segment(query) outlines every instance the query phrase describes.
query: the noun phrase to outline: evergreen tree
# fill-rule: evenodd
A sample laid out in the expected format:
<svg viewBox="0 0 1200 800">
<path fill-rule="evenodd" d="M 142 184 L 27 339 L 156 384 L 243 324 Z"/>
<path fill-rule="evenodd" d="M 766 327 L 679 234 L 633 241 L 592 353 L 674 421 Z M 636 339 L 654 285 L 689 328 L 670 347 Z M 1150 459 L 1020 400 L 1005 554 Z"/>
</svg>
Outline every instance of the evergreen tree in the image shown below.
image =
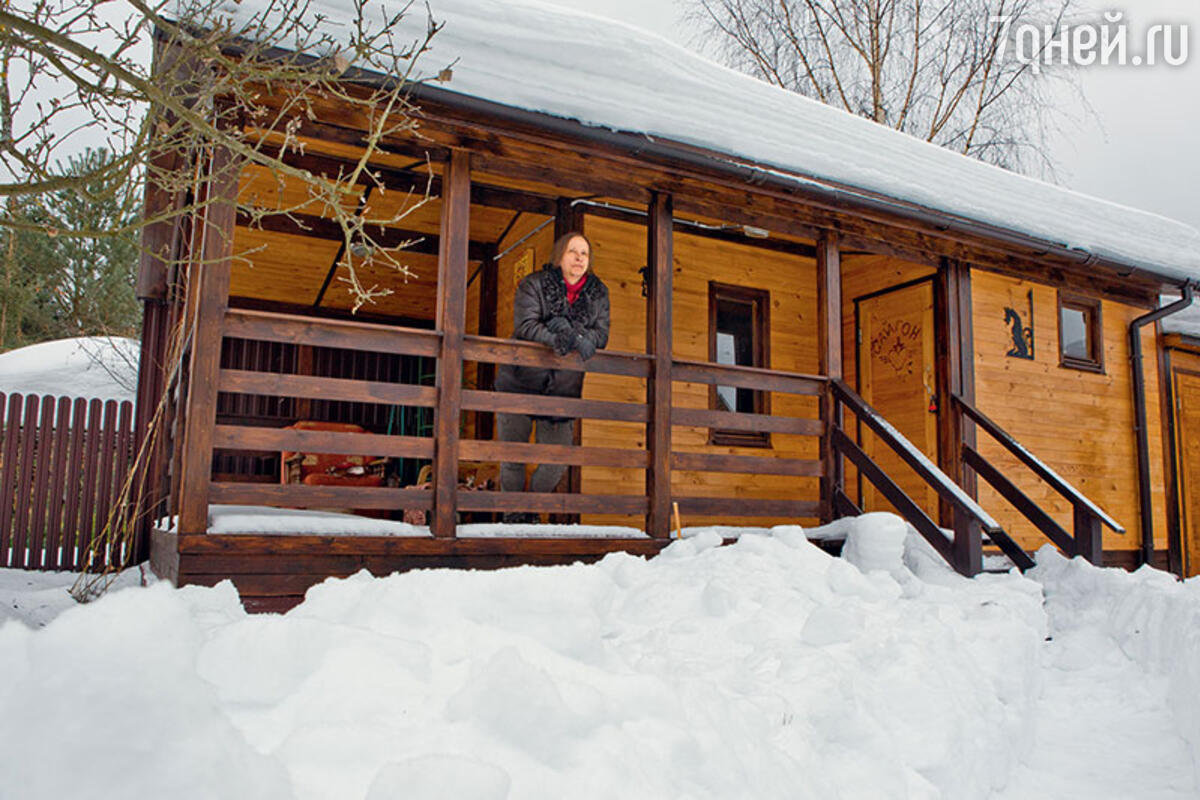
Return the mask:
<svg viewBox="0 0 1200 800">
<path fill-rule="evenodd" d="M 99 176 L 78 191 L 71 187 L 42 195 L 35 202 L 10 200 L 6 212 L 12 226 L 0 226 L 0 258 L 4 259 L 0 285 L 0 351 L 42 341 L 79 336 L 102 335 L 137 336 L 140 314 L 134 291 L 137 263 L 137 248 L 130 225 L 137 209 L 129 194 L 131 187 L 125 180 L 106 183 Z M 71 175 L 101 175 L 99 167 L 110 158 L 104 150 L 90 150 L 69 159 L 64 172 Z M 114 231 L 113 235 L 88 238 L 60 236 L 49 226 L 51 220 L 75 230 Z"/>
</svg>

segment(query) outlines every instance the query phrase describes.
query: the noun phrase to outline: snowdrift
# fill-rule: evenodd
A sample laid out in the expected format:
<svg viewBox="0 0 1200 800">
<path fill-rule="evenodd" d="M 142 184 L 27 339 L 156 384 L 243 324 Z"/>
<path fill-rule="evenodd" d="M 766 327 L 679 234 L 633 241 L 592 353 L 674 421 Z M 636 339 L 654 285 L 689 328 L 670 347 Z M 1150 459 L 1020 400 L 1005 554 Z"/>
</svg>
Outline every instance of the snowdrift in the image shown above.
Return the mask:
<svg viewBox="0 0 1200 800">
<path fill-rule="evenodd" d="M 164 583 L 118 591 L 89 606 L 69 608 L 36 632 L 12 620 L 0 629 L 0 797 L 505 798 L 616 797 L 983 798 L 1003 789 L 1032 742 L 1048 620 L 1041 583 L 1013 573 L 965 579 L 947 570 L 895 516 L 870 514 L 852 527 L 845 559 L 831 557 L 810 543 L 799 528 L 781 528 L 722 547 L 715 531 L 677 542 L 652 561 L 617 553 L 594 565 L 476 572 L 433 570 L 375 579 L 364 573 L 315 586 L 302 605 L 285 615 L 246 616 L 231 585 L 177 590 Z M 1166 647 L 1171 625 L 1196 623 L 1197 592 L 1157 577 L 1126 576 L 1047 556 L 1041 568 L 1051 603 L 1128 640 L 1150 670 L 1172 659 L 1190 660 L 1178 680 L 1195 685 L 1196 643 Z M 1127 610 L 1108 620 L 1110 602 Z"/>
</svg>

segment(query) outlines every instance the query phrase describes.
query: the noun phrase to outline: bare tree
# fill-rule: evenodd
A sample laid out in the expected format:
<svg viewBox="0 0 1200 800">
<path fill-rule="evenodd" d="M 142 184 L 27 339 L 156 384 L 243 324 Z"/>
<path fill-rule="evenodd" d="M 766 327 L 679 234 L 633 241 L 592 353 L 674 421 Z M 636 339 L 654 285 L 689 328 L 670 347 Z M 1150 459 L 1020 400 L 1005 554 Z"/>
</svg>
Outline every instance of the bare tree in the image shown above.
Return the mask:
<svg viewBox="0 0 1200 800">
<path fill-rule="evenodd" d="M 1034 24 L 1041 30 L 1061 31 L 1077 0 L 687 0 L 688 17 L 701 29 L 704 43 L 735 68 L 769 82 L 975 158 L 1013 170 L 1053 174 L 1045 145 L 1064 97 L 1062 89 L 1077 87 L 1072 73 L 1013 58 L 1002 37 L 1023 24 Z"/>
<path fill-rule="evenodd" d="M 270 215 L 317 214 L 339 222 L 345 239 L 347 286 L 358 307 L 392 291 L 390 287 L 362 284 L 350 254 L 368 254 L 372 262 L 409 277 L 401 244 L 377 242 L 375 233 L 394 224 L 427 198 L 419 193 L 382 218 L 354 204 L 365 183 L 382 189 L 369 165 L 386 139 L 415 131 L 408 89 L 418 57 L 440 27 L 429 15 L 420 37 L 397 41 L 398 22 L 413 8 L 373 15 L 365 0 L 354 0 L 349 14 L 335 23 L 310 10 L 307 0 L 268 0 L 258 5 L 220 0 L 35 0 L 29 5 L 0 4 L 0 195 L 7 203 L 0 225 L 50 236 L 84 239 L 136 237 L 142 227 L 189 217 L 208 203 L 197 190 L 195 163 L 218 147 L 232 154 L 229 170 L 257 164 L 277 176 L 279 193 L 238 198 L 238 212 L 254 226 Z M 317 104 L 336 105 L 345 116 L 367 121 L 358 160 L 338 176 L 316 174 L 289 164 L 288 153 L 304 151 L 297 133 L 305 121 L 318 121 Z M 150 213 L 114 215 L 128 221 L 108 227 L 79 227 L 55 214 L 50 193 L 74 192 L 83 202 L 101 202 L 95 187 L 107 187 L 135 212 L 143 182 L 175 199 Z M 108 154 L 82 170 L 68 168 L 68 159 L 88 147 Z M 283 181 L 303 188 L 300 200 L 283 201 Z"/>
<path fill-rule="evenodd" d="M 238 194 L 236 211 L 241 221 L 254 227 L 273 215 L 284 215 L 302 227 L 316 215 L 338 223 L 344 240 L 345 285 L 357 308 L 393 291 L 390 286 L 362 283 L 356 264 L 395 269 L 398 283 L 411 274 L 404 262 L 405 244 L 382 238 L 385 231 L 429 199 L 431 169 L 424 187 L 380 213 L 361 201 L 365 186 L 381 194 L 385 187 L 370 166 L 390 139 L 418 136 L 409 94 L 418 61 L 440 27 L 426 7 L 376 11 L 363 0 L 354 0 L 343 18 L 329 20 L 299 0 L 28 0 L 0 5 L 0 227 L 30 235 L 81 240 L 125 239 L 136 243 L 149 225 L 185 231 L 191 220 L 230 198 L 207 196 L 204 180 L 226 184 L 251 165 L 274 177 L 276 187 Z M 147 465 L 163 426 L 165 398 L 151 413 L 143 444 L 104 533 L 89 545 L 93 556 L 105 552 L 127 558 L 146 490 Z M 321 109 L 332 109 L 361 128 L 356 154 L 338 175 L 316 174 L 294 164 L 305 148 L 304 127 L 325 124 Z M 174 279 L 169 291 L 178 299 L 186 291 L 187 269 L 200 255 L 182 248 L 141 254 L 165 265 Z M 64 193 L 86 203 L 123 205 L 100 225 L 79 224 L 58 212 Z M 194 326 L 185 309 L 171 337 L 165 364 L 168 386 L 177 380 Z M 89 559 L 73 594 L 82 601 L 104 591 L 113 570 Z M 424 25 L 400 25 L 403 16 L 423 14 Z M 233 258 L 252 261 L 253 252 L 234 252 Z M 91 159 L 70 158 L 91 147 Z"/>
</svg>

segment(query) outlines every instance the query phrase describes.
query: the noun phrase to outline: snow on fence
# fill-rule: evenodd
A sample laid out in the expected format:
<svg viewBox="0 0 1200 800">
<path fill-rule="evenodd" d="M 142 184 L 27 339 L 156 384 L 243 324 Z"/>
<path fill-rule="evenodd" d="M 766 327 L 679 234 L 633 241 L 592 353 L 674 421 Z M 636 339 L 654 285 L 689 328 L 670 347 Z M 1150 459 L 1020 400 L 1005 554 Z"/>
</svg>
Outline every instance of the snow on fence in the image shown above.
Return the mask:
<svg viewBox="0 0 1200 800">
<path fill-rule="evenodd" d="M 0 567 L 54 570 L 77 570 L 92 538 L 101 534 L 134 456 L 133 403 L 122 401 L 0 393 L 0 520 Z M 121 564 L 123 553 L 99 552 L 92 568 L 111 562 Z"/>
</svg>

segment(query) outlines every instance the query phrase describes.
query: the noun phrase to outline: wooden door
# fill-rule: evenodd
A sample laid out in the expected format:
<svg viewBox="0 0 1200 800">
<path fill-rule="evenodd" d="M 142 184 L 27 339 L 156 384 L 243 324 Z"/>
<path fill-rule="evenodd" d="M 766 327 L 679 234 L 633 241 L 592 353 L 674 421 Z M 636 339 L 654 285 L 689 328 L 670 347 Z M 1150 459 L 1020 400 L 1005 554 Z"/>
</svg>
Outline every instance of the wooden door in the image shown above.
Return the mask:
<svg viewBox="0 0 1200 800">
<path fill-rule="evenodd" d="M 856 304 L 858 331 L 858 362 L 860 394 L 895 428 L 936 464 L 937 458 L 937 410 L 936 401 L 934 300 L 932 280 L 926 280 L 861 298 Z M 862 434 L 863 449 L 894 481 L 936 521 L 938 512 L 937 495 L 892 449 L 864 428 Z M 864 478 L 862 492 L 863 510 L 895 510 Z"/>
<path fill-rule="evenodd" d="M 1178 453 L 1180 484 L 1180 514 L 1184 577 L 1200 574 L 1200 374 L 1176 370 L 1175 383 L 1178 441 Z"/>
</svg>

